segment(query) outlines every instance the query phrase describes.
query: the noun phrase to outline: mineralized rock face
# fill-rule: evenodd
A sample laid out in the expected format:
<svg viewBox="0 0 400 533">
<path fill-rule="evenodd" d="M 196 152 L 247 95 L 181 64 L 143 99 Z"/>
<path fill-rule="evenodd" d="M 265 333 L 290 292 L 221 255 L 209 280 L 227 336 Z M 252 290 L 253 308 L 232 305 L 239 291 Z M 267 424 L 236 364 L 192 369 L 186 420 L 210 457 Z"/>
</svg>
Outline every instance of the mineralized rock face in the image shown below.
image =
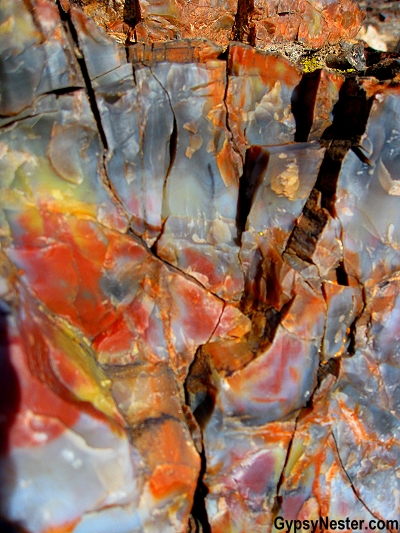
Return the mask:
<svg viewBox="0 0 400 533">
<path fill-rule="evenodd" d="M 385 531 L 397 532 L 400 506 L 400 179 L 400 87 L 394 83 L 324 71 L 306 75 L 282 57 L 232 42 L 224 55 L 218 45 L 201 38 L 148 45 L 140 41 L 124 50 L 73 5 L 66 13 L 47 1 L 0 0 L 0 294 L 0 517 L 19 531 L 31 533 L 263 533 L 280 530 L 276 518 L 314 520 L 321 518 L 364 520 L 364 532 L 370 519 L 381 520 Z M 356 17 L 344 2 L 319 2 L 318 9 L 323 20 L 345 18 L 350 29 Z M 232 27 L 236 8 L 228 2 L 214 7 L 211 28 Z M 274 18 L 266 5 L 257 5 L 256 39 Z M 165 15 L 159 3 L 145 3 L 143 25 Z M 201 4 L 192 5 L 180 23 L 188 25 Z M 295 3 L 305 20 L 314 3 Z"/>
<path fill-rule="evenodd" d="M 355 37 L 362 23 L 364 16 L 355 0 L 202 0 L 197 2 L 177 0 L 60 0 L 61 5 L 67 10 L 70 4 L 77 4 L 100 25 L 122 43 L 126 38 L 143 42 L 161 41 L 186 38 L 207 38 L 225 47 L 233 38 L 263 48 L 273 43 L 298 41 L 308 46 L 317 48 L 327 43 L 334 43 L 341 40 Z"/>
</svg>

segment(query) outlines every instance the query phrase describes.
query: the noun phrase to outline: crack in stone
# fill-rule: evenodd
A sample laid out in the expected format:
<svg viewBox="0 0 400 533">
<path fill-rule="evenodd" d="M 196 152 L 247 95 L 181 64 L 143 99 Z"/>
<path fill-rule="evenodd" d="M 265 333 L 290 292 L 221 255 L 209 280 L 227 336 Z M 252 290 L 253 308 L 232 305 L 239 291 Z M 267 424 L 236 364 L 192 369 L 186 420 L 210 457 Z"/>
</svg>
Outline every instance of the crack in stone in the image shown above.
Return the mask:
<svg viewBox="0 0 400 533">
<path fill-rule="evenodd" d="M 334 202 L 337 184 L 344 159 L 350 149 L 357 148 L 361 137 L 365 131 L 372 104 L 372 98 L 368 99 L 364 90 L 360 87 L 359 82 L 347 77 L 339 93 L 339 98 L 334 108 L 334 119 L 332 125 L 327 128 L 322 135 L 320 143 L 327 148 L 317 178 L 315 185 L 303 209 L 302 214 L 295 225 L 287 242 L 284 254 L 293 254 L 307 263 L 314 264 L 311 257 L 318 244 L 318 240 L 328 221 L 328 214 L 336 218 Z M 297 123 L 303 115 L 299 116 L 298 110 L 302 108 L 303 100 L 308 95 L 304 87 L 300 88 L 301 83 L 307 79 L 304 74 L 298 90 L 299 102 L 291 102 L 295 104 L 296 132 L 296 140 L 306 140 L 312 124 L 300 133 Z M 312 110 L 312 100 L 315 104 L 316 93 L 318 86 L 318 80 L 312 77 L 309 82 L 313 90 L 313 96 L 309 104 L 309 109 Z M 337 273 L 347 276 L 343 269 Z M 350 124 L 348 117 L 351 117 Z"/>
<path fill-rule="evenodd" d="M 166 265 L 171 269 L 175 271 L 184 277 L 197 285 L 207 292 L 211 294 L 216 298 L 225 304 L 225 301 L 217 294 L 208 288 L 204 285 L 195 277 L 191 275 L 177 266 L 171 263 L 157 254 L 156 245 L 162 236 L 164 230 L 164 226 L 168 219 L 168 216 L 163 223 L 163 227 L 157 239 L 150 249 L 149 247 L 148 249 L 154 256 L 156 258 Z"/>
<path fill-rule="evenodd" d="M 353 492 L 356 497 L 369 513 L 377 519 L 379 520 L 380 518 L 379 516 L 375 515 L 372 511 L 363 500 L 356 489 L 349 474 L 343 465 L 338 446 L 333 430 L 331 430 L 330 433 L 333 439 L 334 445 L 335 443 L 335 448 L 339 462 L 344 473 L 350 485 Z"/>
<path fill-rule="evenodd" d="M 314 119 L 314 113 L 318 89 L 322 72 L 318 70 L 308 74 L 304 73 L 299 83 L 295 88 L 292 94 L 291 101 L 291 108 L 296 124 L 296 129 L 294 139 L 295 142 L 307 142 L 310 134 Z"/>
<path fill-rule="evenodd" d="M 232 30 L 232 36 L 234 41 L 238 41 L 246 43 L 253 44 L 251 41 L 253 40 L 251 34 L 252 22 L 252 18 L 254 11 L 254 0 L 238 0 L 237 9 L 235 16 L 235 21 Z"/>
<path fill-rule="evenodd" d="M 170 138 L 169 151 L 170 159 L 168 168 L 165 177 L 163 187 L 163 197 L 161 210 L 162 214 L 164 211 L 167 183 L 176 158 L 178 137 L 177 124 L 176 117 L 168 91 L 165 88 L 157 77 L 153 70 L 151 66 L 149 66 L 150 71 L 161 88 L 164 92 L 168 100 L 172 115 L 173 115 L 173 129 Z M 162 222 L 163 228 L 168 217 Z M 157 240 L 158 241 L 162 234 L 162 229 Z"/>
<path fill-rule="evenodd" d="M 68 31 L 66 32 L 70 35 L 74 45 L 75 55 L 77 59 L 85 85 L 86 93 L 87 93 L 90 106 L 97 128 L 103 150 L 102 151 L 102 171 L 101 176 L 102 182 L 105 188 L 109 193 L 112 199 L 116 201 L 128 221 L 130 218 L 110 179 L 108 175 L 106 162 L 109 149 L 106 135 L 101 118 L 101 114 L 97 104 L 95 91 L 92 84 L 86 64 L 85 56 L 79 44 L 78 34 L 69 13 L 64 12 L 58 0 L 57 5 L 60 15 L 61 20 L 67 24 Z"/>
<path fill-rule="evenodd" d="M 238 240 L 240 245 L 243 232 L 246 230 L 246 223 L 252 207 L 254 198 L 258 188 L 262 181 L 263 169 L 267 168 L 269 160 L 269 154 L 263 152 L 262 159 L 256 164 L 260 165 L 260 171 L 257 175 L 253 172 L 256 162 L 248 148 L 246 152 L 242 175 L 239 182 L 238 201 L 237 206 L 236 223 L 238 234 Z"/>
<path fill-rule="evenodd" d="M 199 454 L 201 462 L 201 466 L 198 478 L 192 506 L 191 515 L 194 519 L 196 526 L 196 532 L 211 533 L 211 528 L 208 517 L 205 500 L 209 491 L 203 480 L 207 470 L 207 463 L 203 429 L 212 413 L 215 405 L 215 396 L 211 396 L 207 393 L 201 403 L 193 410 L 191 403 L 191 390 L 200 385 L 191 383 L 192 378 L 191 373 L 196 364 L 197 357 L 201 355 L 201 345 L 197 351 L 184 384 L 186 404 L 191 411 L 198 425 L 201 437 L 201 450 Z M 222 312 L 218 322 L 221 320 Z"/>
<path fill-rule="evenodd" d="M 225 126 L 230 136 L 230 143 L 235 153 L 241 158 L 242 164 L 244 163 L 242 155 L 238 149 L 235 142 L 233 133 L 230 127 L 229 118 L 229 109 L 227 103 L 227 99 L 229 88 L 230 80 L 229 57 L 229 46 L 227 50 L 228 57 L 220 55 L 219 59 L 225 61 L 226 67 L 225 71 L 226 81 L 224 94 L 223 99 L 223 104 L 225 108 Z M 239 180 L 240 180 L 242 176 L 239 176 Z"/>
<path fill-rule="evenodd" d="M 345 120 L 352 95 L 342 92 L 337 105 L 334 124 L 324 133 L 322 143 L 328 147 L 314 188 L 305 204 L 302 215 L 307 220 L 313 222 L 315 231 L 304 237 L 299 236 L 302 229 L 300 221 L 296 223 L 288 240 L 284 254 L 292 250 L 297 257 L 313 265 L 311 258 L 329 216 L 335 217 L 334 196 L 343 161 L 350 148 L 365 163 L 370 164 L 357 143 L 368 118 L 371 102 L 366 97 L 360 106 L 363 110 L 359 116 L 359 123 L 352 125 L 351 133 L 346 134 L 347 124 Z M 198 532 L 211 533 L 205 501 L 208 491 L 203 481 L 207 470 L 207 465 L 203 432 L 214 409 L 217 391 L 213 391 L 211 362 L 202 353 L 203 344 L 198 347 L 183 385 L 186 402 L 200 427 L 202 448 L 199 452 L 201 463 L 192 512 Z M 314 107 L 320 73 L 308 76 L 304 75 L 296 89 L 298 101 L 292 104 L 296 122 L 295 142 L 306 141 L 312 126 Z M 86 85 L 86 89 L 103 148 L 104 187 L 108 189 L 126 212 L 108 177 L 106 164 L 108 145 L 93 87 L 91 83 L 84 58 L 77 56 Z M 293 301 L 289 300 L 278 312 L 275 308 L 260 305 L 255 309 L 243 310 L 254 325 L 257 313 L 265 317 L 265 326 L 262 331 L 261 341 L 255 349 L 255 358 L 260 351 L 263 341 L 272 342 L 277 328 Z M 236 221 L 239 242 L 245 228 L 258 182 L 250 183 L 245 166 L 252 164 L 246 158 L 243 172 L 239 178 L 238 213 Z M 199 286 L 210 294 L 214 294 L 223 304 L 214 328 L 205 344 L 209 343 L 220 324 L 227 304 L 195 278 L 159 257 L 156 252 L 157 243 L 163 234 L 168 217 L 162 221 L 161 231 L 150 249 L 140 236 L 131 231 L 131 237 L 170 269 Z M 240 40 L 249 40 L 252 9 L 255 4 L 250 0 L 239 0 L 234 29 L 234 35 Z M 163 184 L 163 204 L 168 180 L 176 158 L 178 130 L 176 118 L 168 92 L 150 68 L 152 74 L 167 96 L 173 117 L 173 129 L 169 141 L 170 160 Z M 295 419 L 293 431 L 286 449 L 286 455 L 276 488 L 272 512 L 276 517 L 282 505 L 280 490 L 285 481 L 284 473 L 287 466 L 298 426 L 298 421 L 304 409 L 300 409 Z M 318 371 L 317 382 L 308 400 L 307 408 L 312 407 L 313 399 L 325 376 L 331 372 L 337 379 L 342 358 L 331 358 Z M 204 376 L 204 398 L 194 404 L 190 397 L 201 379 L 194 374 L 196 364 L 208 365 L 210 374 Z M 348 351 L 350 356 L 355 353 L 356 330 L 359 319 L 364 315 L 367 303 L 366 291 L 363 286 L 363 308 L 352 322 L 348 336 L 350 343 Z M 226 70 L 226 82 L 223 103 L 225 107 L 226 128 L 230 136 L 229 141 L 233 149 L 238 153 L 230 126 L 227 99 L 229 84 L 229 63 L 225 56 Z M 349 286 L 349 278 L 343 258 L 335 270 L 338 285 Z M 127 427 L 138 432 L 146 424 L 151 425 L 167 419 L 181 422 L 178 418 L 168 415 L 146 419 L 143 423 Z M 358 494 L 342 462 L 334 432 L 331 430 L 340 464 L 357 498 L 369 512 L 373 514 Z M 79 45 L 76 31 L 68 15 L 70 31 L 79 52 Z M 113 376 L 118 373 L 113 367 L 95 363 Z M 52 93 L 61 95 L 73 92 L 77 88 L 67 88 Z M 139 17 L 134 24 L 141 20 L 139 1 L 134 1 L 139 7 Z M 321 344 L 327 331 L 325 321 Z M 316 197 L 320 198 L 321 206 L 317 206 Z M 261 271 L 260 276 L 265 278 L 265 272 Z M 125 365 L 121 373 L 129 369 Z M 46 315 L 52 317 L 51 313 L 46 310 Z M 346 82 L 348 86 L 356 82 Z M 309 236 L 311 244 L 306 240 Z"/>
<path fill-rule="evenodd" d="M 271 510 L 272 512 L 272 522 L 279 515 L 282 503 L 282 496 L 279 495 L 280 490 L 285 480 L 284 472 L 289 461 L 292 447 L 296 434 L 297 427 L 298 421 L 302 411 L 302 408 L 298 413 L 295 419 L 294 425 L 293 432 L 287 447 L 286 455 L 285 459 L 276 488 L 274 503 Z M 315 392 L 315 390 L 310 397 L 310 402 Z"/>
<path fill-rule="evenodd" d="M 103 127 L 99 110 L 97 106 L 95 93 L 89 74 L 83 52 L 80 47 L 77 31 L 73 23 L 69 14 L 66 14 L 65 16 L 72 39 L 76 48 L 80 52 L 76 56 L 85 84 L 86 91 L 88 96 L 90 106 L 97 125 L 98 131 L 104 150 L 108 150 L 108 144 L 105 132 Z M 60 13 L 60 17 L 63 12 L 59 3 L 58 4 Z"/>
<path fill-rule="evenodd" d="M 190 366 L 189 371 L 184 383 L 185 400 L 197 423 L 201 436 L 201 444 L 202 448 L 199 454 L 201 461 L 201 466 L 191 514 L 194 519 L 196 527 L 196 533 L 211 533 L 211 526 L 209 522 L 205 501 L 209 491 L 203 480 L 207 470 L 207 462 L 205 445 L 204 440 L 204 429 L 208 422 L 211 416 L 215 406 L 217 391 L 212 382 L 212 375 L 215 371 L 209 358 L 205 359 L 201 352 L 203 344 L 197 348 L 196 353 Z M 201 389 L 205 386 L 207 390 L 205 395 L 201 402 L 193 409 L 191 397 L 196 394 L 197 389 Z M 203 374 L 201 379 L 196 374 L 196 366 L 199 365 L 208 367 L 210 380 L 205 381 Z M 227 303 L 224 302 L 220 315 L 213 330 L 205 344 L 210 342 L 220 324 Z"/>
</svg>

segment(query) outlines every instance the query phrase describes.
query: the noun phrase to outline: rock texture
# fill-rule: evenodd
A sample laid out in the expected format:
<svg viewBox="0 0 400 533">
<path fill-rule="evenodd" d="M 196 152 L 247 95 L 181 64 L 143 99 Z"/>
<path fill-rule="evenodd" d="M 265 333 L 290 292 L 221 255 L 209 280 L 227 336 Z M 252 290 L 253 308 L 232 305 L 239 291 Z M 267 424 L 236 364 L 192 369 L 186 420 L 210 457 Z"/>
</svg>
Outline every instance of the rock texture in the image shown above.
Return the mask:
<svg viewBox="0 0 400 533">
<path fill-rule="evenodd" d="M 353 38 L 357 33 L 364 17 L 363 13 L 354 0 L 287 0 L 283 1 L 271 0 L 204 0 L 200 2 L 183 2 L 179 0 L 156 1 L 152 0 L 62 0 L 61 3 L 67 11 L 70 4 L 77 4 L 100 25 L 122 42 L 127 38 L 131 41 L 151 42 L 187 38 L 206 38 L 226 47 L 230 40 L 237 40 L 263 48 L 273 43 L 298 41 L 313 48 L 318 48 L 327 43 L 331 44 L 344 39 Z"/>
<path fill-rule="evenodd" d="M 397 532 L 400 488 L 399 405 L 399 234 L 400 88 L 397 82 L 324 70 L 306 74 L 284 57 L 232 42 L 226 52 L 203 37 L 150 45 L 139 41 L 125 50 L 95 25 L 80 9 L 61 1 L 60 12 L 51 0 L 36 0 L 31 7 L 23 0 L 0 0 L 0 185 L 0 312 L 0 516 L 13 530 L 31 533 L 133 533 L 238 532 L 261 533 L 280 530 L 279 520 L 353 519 L 379 522 L 387 532 Z M 334 38 L 335 24 L 328 35 L 322 23 L 332 17 L 351 34 L 358 16 L 353 4 L 333 2 L 318 7 L 322 31 L 311 38 Z M 163 31 L 171 31 L 160 19 L 191 25 L 185 18 L 169 16 L 160 3 L 142 8 L 138 32 L 159 24 Z M 223 44 L 234 26 L 237 6 L 215 7 L 208 31 L 217 31 Z M 278 14 L 258 5 L 256 32 L 269 27 L 265 20 L 293 20 L 281 1 Z M 313 4 L 295 3 L 305 25 Z M 198 18 L 198 5 L 184 12 L 188 21 Z M 304 33 L 292 23 L 277 31 Z"/>
</svg>

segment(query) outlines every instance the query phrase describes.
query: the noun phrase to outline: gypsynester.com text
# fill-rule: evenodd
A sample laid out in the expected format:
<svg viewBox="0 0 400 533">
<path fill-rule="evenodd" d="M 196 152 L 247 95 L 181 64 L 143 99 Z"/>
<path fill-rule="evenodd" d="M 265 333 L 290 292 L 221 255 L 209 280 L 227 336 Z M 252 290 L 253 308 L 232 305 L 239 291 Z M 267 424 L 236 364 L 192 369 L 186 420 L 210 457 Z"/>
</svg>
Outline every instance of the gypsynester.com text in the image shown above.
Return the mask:
<svg viewBox="0 0 400 533">
<path fill-rule="evenodd" d="M 275 530 L 285 533 L 294 533 L 304 531 L 310 531 L 310 533 L 314 533 L 318 531 L 350 531 L 361 532 L 366 530 L 377 531 L 398 531 L 399 527 L 398 520 L 386 520 L 372 519 L 370 520 L 345 518 L 334 520 L 326 516 L 318 519 L 312 520 L 307 519 L 303 520 L 296 519 L 289 520 L 279 516 L 274 519 Z"/>
</svg>

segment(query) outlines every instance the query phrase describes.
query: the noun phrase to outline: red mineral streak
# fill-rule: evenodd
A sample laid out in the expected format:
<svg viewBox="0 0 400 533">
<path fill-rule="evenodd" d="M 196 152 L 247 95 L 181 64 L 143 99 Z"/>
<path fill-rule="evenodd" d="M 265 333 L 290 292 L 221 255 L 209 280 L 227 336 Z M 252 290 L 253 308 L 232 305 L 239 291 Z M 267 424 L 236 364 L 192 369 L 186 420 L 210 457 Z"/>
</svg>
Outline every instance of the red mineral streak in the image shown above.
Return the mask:
<svg viewBox="0 0 400 533">
<path fill-rule="evenodd" d="M 18 414 L 9 434 L 10 446 L 23 447 L 40 446 L 43 441 L 55 439 L 64 432 L 66 427 L 72 427 L 79 417 L 80 411 L 78 407 L 65 400 L 46 386 L 42 381 L 33 377 L 26 361 L 26 353 L 20 338 L 14 337 L 9 340 L 10 344 L 11 363 L 17 372 L 19 381 L 21 385 L 21 400 Z"/>
<path fill-rule="evenodd" d="M 158 499 L 162 499 L 167 496 L 169 497 L 190 491 L 191 493 L 195 488 L 197 478 L 195 470 L 183 465 L 171 464 L 173 465 L 164 464 L 156 466 L 149 481 L 150 490 L 153 496 Z"/>
<path fill-rule="evenodd" d="M 21 248 L 10 250 L 10 256 L 19 268 L 23 270 L 23 275 L 36 294 L 53 313 L 67 317 L 88 336 L 93 336 L 115 320 L 115 314 L 109 302 L 104 303 L 104 296 L 101 292 L 99 284 L 102 275 L 101 270 L 106 251 L 105 237 L 99 232 L 94 232 L 90 222 L 83 221 L 75 222 L 72 218 L 70 228 L 63 231 L 60 238 L 68 242 L 60 243 L 53 242 L 44 248 L 28 249 Z M 65 218 L 59 218 L 60 224 L 65 223 Z"/>
<path fill-rule="evenodd" d="M 126 361 L 122 354 L 126 354 L 133 363 L 132 358 L 130 354 L 133 352 L 134 342 L 132 332 L 127 321 L 124 316 L 121 316 L 109 327 L 100 333 L 93 341 L 93 347 L 97 353 L 100 360 L 103 358 L 102 354 L 105 353 L 110 360 L 114 354 L 117 356 L 116 363 L 119 359 Z M 148 320 L 137 332 L 143 334 L 148 326 Z M 144 312 L 140 312 L 139 317 L 142 321 L 147 318 Z"/>
<path fill-rule="evenodd" d="M 256 49 L 239 45 L 234 43 L 230 48 L 230 59 L 229 57 L 230 75 L 237 76 L 243 75 L 248 76 L 259 76 L 267 87 L 272 88 L 278 79 L 289 87 L 297 85 L 301 79 L 299 70 L 294 67 L 290 62 L 277 55 L 270 54 L 266 54 Z"/>
<path fill-rule="evenodd" d="M 193 446 L 186 439 L 185 433 L 177 421 L 169 419 L 154 425 L 150 435 L 144 429 L 135 442 L 145 455 L 151 472 L 149 479 L 149 486 L 154 498 L 161 499 L 179 494 L 190 494 L 195 490 L 200 463 L 200 459 Z M 151 434 L 152 448 L 148 449 L 148 439 Z"/>
<path fill-rule="evenodd" d="M 72 336 L 70 332 L 62 330 L 62 325 L 50 320 L 22 288 L 21 293 L 21 311 L 19 319 L 19 327 L 30 371 L 34 377 L 38 379 L 67 402 L 81 404 L 81 410 L 87 412 L 96 418 L 104 419 L 103 413 L 118 424 L 122 423 L 122 418 L 114 406 L 108 391 L 109 385 L 104 374 L 95 367 L 93 356 L 85 345 L 84 339 Z"/>
</svg>

